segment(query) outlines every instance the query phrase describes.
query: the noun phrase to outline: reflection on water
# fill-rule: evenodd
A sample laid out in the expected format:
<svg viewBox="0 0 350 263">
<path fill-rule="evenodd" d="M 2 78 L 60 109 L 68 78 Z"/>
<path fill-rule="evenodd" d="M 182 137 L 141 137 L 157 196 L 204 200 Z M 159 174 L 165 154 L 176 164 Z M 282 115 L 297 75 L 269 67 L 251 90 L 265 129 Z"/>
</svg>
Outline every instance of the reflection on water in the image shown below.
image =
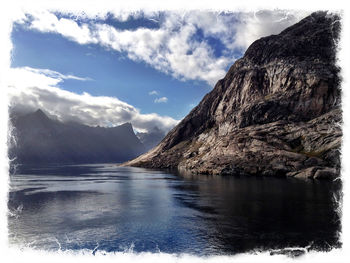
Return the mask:
<svg viewBox="0 0 350 263">
<path fill-rule="evenodd" d="M 92 164 L 94 165 L 40 166 L 22 166 L 11 176 L 8 219 L 10 244 L 50 250 L 84 249 L 110 251 L 143 251 L 175 253 L 188 253 L 200 255 L 217 254 L 233 254 L 254 249 L 279 248 L 294 246 L 328 249 L 332 246 L 339 246 L 337 235 L 340 225 L 339 219 L 336 213 L 333 195 L 339 188 L 338 184 L 322 181 L 302 181 L 294 179 L 244 177 L 200 176 L 185 176 L 173 173 L 136 168 L 120 167 L 109 164 Z"/>
</svg>

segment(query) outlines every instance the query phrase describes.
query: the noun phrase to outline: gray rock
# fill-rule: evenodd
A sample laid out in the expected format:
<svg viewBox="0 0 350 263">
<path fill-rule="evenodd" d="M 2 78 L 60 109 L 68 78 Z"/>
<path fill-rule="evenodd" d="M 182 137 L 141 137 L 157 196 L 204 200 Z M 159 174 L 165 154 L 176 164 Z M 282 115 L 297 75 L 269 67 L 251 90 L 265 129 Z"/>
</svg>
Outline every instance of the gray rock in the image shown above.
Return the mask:
<svg viewBox="0 0 350 263">
<path fill-rule="evenodd" d="M 319 167 L 310 167 L 308 168 L 307 168 L 297 172 L 296 173 L 294 176 L 295 178 L 310 179 L 314 178 L 315 173 L 318 171 Z"/>
<path fill-rule="evenodd" d="M 191 173 L 220 174 L 245 174 L 272 176 L 290 176 L 306 178 L 313 178 L 317 170 L 315 167 L 340 167 L 339 151 L 341 144 L 342 133 L 340 125 L 342 117 L 340 107 L 339 68 L 335 65 L 336 57 L 335 53 L 340 27 L 340 17 L 326 12 L 316 12 L 280 33 L 257 40 L 248 48 L 244 56 L 233 64 L 223 79 L 219 80 L 212 91 L 206 95 L 198 105 L 171 131 L 167 135 L 157 147 L 124 165 L 158 168 L 177 168 Z M 316 178 L 327 177 L 321 169 Z"/>
<path fill-rule="evenodd" d="M 314 175 L 314 179 L 334 179 L 338 177 L 339 176 L 339 172 L 334 168 L 325 167 L 321 169 L 319 169 L 317 170 Z"/>
</svg>

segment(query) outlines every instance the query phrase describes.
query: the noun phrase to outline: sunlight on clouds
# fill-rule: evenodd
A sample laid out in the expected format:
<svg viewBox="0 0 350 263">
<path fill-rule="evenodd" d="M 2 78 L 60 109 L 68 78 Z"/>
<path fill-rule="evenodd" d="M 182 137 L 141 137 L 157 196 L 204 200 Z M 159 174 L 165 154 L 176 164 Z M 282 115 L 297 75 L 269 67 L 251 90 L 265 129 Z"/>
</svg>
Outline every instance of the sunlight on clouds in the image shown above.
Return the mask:
<svg viewBox="0 0 350 263">
<path fill-rule="evenodd" d="M 179 122 L 168 116 L 160 116 L 156 114 L 143 114 L 136 108 L 114 97 L 100 96 L 93 96 L 85 92 L 82 94 L 78 94 L 68 91 L 59 88 L 59 83 L 67 79 L 87 80 L 82 78 L 71 75 L 64 75 L 58 72 L 46 69 L 37 69 L 26 67 L 21 68 L 10 68 L 9 75 L 10 82 L 9 89 L 10 108 L 14 111 L 24 113 L 34 111 L 39 108 L 43 109 L 50 114 L 55 116 L 62 121 L 74 121 L 93 126 L 98 125 L 102 126 L 119 125 L 130 121 L 135 129 L 141 131 L 147 131 L 152 130 L 155 126 L 166 132 L 175 126 Z"/>
<path fill-rule="evenodd" d="M 179 12 L 163 12 L 163 18 L 159 20 L 159 13 L 151 12 L 147 13 L 139 12 L 128 13 L 124 12 L 114 14 L 115 19 L 126 21 L 131 15 L 135 18 L 140 17 L 147 19 L 158 19 L 160 27 L 156 29 L 141 27 L 134 30 L 121 30 L 107 24 L 100 23 L 93 23 L 93 19 L 83 23 L 78 23 L 78 17 L 59 18 L 54 14 L 47 11 L 37 11 L 27 15 L 27 19 L 20 19 L 19 23 L 29 23 L 28 28 L 44 32 L 57 33 L 80 44 L 98 44 L 107 48 L 126 53 L 131 60 L 143 62 L 162 72 L 181 80 L 202 80 L 213 86 L 219 79 L 224 77 L 227 68 L 238 58 L 235 54 L 240 54 L 256 39 L 273 33 L 277 33 L 300 19 L 308 13 L 279 11 L 262 11 L 255 13 L 226 13 L 197 11 Z M 223 43 L 222 53 L 219 57 L 214 54 L 214 49 L 205 38 L 212 37 Z M 199 29 L 203 34 L 205 39 L 195 39 Z"/>
<path fill-rule="evenodd" d="M 37 11 L 27 16 L 27 19 L 31 20 L 30 28 L 38 30 L 42 32 L 52 32 L 60 34 L 65 37 L 74 41 L 78 42 L 79 44 L 98 43 L 98 40 L 92 36 L 91 32 L 86 23 L 80 26 L 73 20 L 69 19 L 63 18 L 58 19 L 55 14 L 53 14 L 47 11 Z M 22 19 L 18 22 L 23 23 L 26 21 Z"/>
<path fill-rule="evenodd" d="M 241 13 L 239 21 L 236 26 L 237 27 L 235 41 L 230 45 L 230 48 L 239 47 L 245 49 L 256 40 L 264 36 L 268 36 L 272 34 L 278 34 L 286 28 L 296 23 L 311 13 L 312 12 L 306 11 L 288 11 L 276 10 L 272 11 L 266 10 L 262 10 L 257 12 Z"/>
</svg>

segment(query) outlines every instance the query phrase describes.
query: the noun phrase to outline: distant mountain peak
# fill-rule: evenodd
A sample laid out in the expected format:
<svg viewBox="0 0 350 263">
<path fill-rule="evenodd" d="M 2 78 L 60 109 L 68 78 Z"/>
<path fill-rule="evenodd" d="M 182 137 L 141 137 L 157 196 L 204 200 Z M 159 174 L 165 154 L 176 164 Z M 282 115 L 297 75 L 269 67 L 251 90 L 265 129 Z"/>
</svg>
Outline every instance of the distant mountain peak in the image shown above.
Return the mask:
<svg viewBox="0 0 350 263">
<path fill-rule="evenodd" d="M 37 109 L 35 112 L 31 113 L 30 112 L 27 116 L 36 119 L 34 120 L 43 121 L 52 121 L 41 109 Z"/>
<path fill-rule="evenodd" d="M 45 117 L 49 118 L 48 117 L 41 109 L 37 109 L 33 114 L 37 116 L 41 116 Z"/>
<path fill-rule="evenodd" d="M 131 127 L 132 128 L 133 127 L 131 123 L 129 122 L 125 122 L 127 123 L 123 123 L 123 124 L 119 126 L 127 127 Z"/>
<path fill-rule="evenodd" d="M 164 138 L 166 134 L 160 129 L 156 126 L 155 126 L 152 128 L 147 132 L 138 132 L 136 135 L 144 145 L 145 146 L 147 151 L 151 149 L 155 146 Z"/>
<path fill-rule="evenodd" d="M 117 127 L 127 130 L 129 132 L 133 132 L 131 133 L 135 134 L 134 131 L 132 124 L 130 122 L 126 122 L 126 123 L 121 124 L 123 125 L 117 126 Z"/>
<path fill-rule="evenodd" d="M 9 156 L 12 158 L 16 157 L 16 162 L 21 163 L 77 163 L 100 162 L 118 162 L 127 160 L 135 157 L 144 152 L 145 148 L 141 142 L 136 136 L 130 122 L 116 127 L 102 127 L 98 128 L 78 123 L 69 124 L 51 119 L 51 115 L 46 115 L 43 110 L 39 109 L 34 112 L 12 119 L 12 123 L 16 130 L 17 145 L 12 145 L 9 149 Z"/>
<path fill-rule="evenodd" d="M 40 108 L 36 110 L 35 113 L 41 114 L 45 114 Z"/>
</svg>

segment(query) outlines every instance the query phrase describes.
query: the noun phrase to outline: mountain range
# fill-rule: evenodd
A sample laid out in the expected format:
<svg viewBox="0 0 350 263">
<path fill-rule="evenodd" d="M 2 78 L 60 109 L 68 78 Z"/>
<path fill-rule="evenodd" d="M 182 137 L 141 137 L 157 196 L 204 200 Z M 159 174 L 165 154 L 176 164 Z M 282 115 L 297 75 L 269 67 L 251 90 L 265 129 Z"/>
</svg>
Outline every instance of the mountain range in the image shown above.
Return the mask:
<svg viewBox="0 0 350 263">
<path fill-rule="evenodd" d="M 110 162 L 121 162 L 129 160 L 138 156 L 146 150 L 144 146 L 137 137 L 134 132 L 132 125 L 129 123 L 114 127 L 93 127 L 73 122 L 65 123 L 59 121 L 48 117 L 40 108 L 37 111 L 26 114 L 12 114 L 10 117 L 13 128 L 14 143 L 9 144 L 9 158 L 14 160 L 17 163 L 83 163 Z"/>
</svg>

